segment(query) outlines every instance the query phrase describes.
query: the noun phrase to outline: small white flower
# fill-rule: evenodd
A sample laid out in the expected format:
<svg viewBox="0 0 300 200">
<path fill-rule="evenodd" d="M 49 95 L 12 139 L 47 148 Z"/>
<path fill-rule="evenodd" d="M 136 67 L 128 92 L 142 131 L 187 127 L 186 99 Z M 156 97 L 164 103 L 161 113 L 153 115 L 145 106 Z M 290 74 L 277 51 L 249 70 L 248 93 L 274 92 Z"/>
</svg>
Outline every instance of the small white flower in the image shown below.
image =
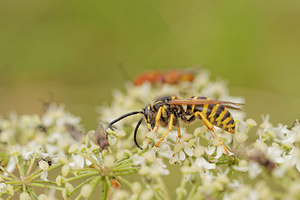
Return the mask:
<svg viewBox="0 0 300 200">
<path fill-rule="evenodd" d="M 154 196 L 153 192 L 150 190 L 144 190 L 141 194 L 141 195 L 140 199 L 147 200 L 152 200 Z"/>
<path fill-rule="evenodd" d="M 269 121 L 270 116 L 268 115 L 264 116 L 262 116 L 263 121 L 260 125 L 260 128 L 265 129 L 269 129 L 273 127 L 273 126 Z"/>
<path fill-rule="evenodd" d="M 279 124 L 279 126 L 273 129 L 277 137 L 273 139 L 275 140 L 274 141 L 285 145 L 289 147 L 292 147 L 296 140 L 296 133 L 287 129 L 287 126 L 283 126 L 282 124 Z"/>
<path fill-rule="evenodd" d="M 6 168 L 7 171 L 9 172 L 13 172 L 15 170 L 17 162 L 16 163 L 15 157 L 11 156 L 10 156 L 8 164 Z"/>
<path fill-rule="evenodd" d="M 73 167 L 78 168 L 83 168 L 84 166 L 85 160 L 82 156 L 78 155 L 76 155 L 72 154 L 72 156 L 73 162 L 71 162 L 69 163 L 70 167 L 75 168 Z"/>
<path fill-rule="evenodd" d="M 222 145 L 221 147 L 220 144 L 217 148 L 215 159 L 219 159 L 223 154 L 227 154 L 226 153 L 224 149 Z"/>
<path fill-rule="evenodd" d="M 132 157 L 132 158 L 134 165 L 141 165 L 145 163 L 145 157 L 138 155 L 139 154 L 134 154 Z"/>
<path fill-rule="evenodd" d="M 42 171 L 40 177 L 41 179 L 47 181 L 48 179 L 47 180 L 48 175 L 48 171 Z"/>
<path fill-rule="evenodd" d="M 144 154 L 145 159 L 149 162 L 152 163 L 156 161 L 156 158 L 154 150 L 151 149 L 146 152 Z"/>
<path fill-rule="evenodd" d="M 262 170 L 260 166 L 257 162 L 249 162 L 249 170 L 248 174 L 250 179 L 253 179 L 257 177 L 259 173 L 261 173 Z"/>
<path fill-rule="evenodd" d="M 6 186 L 8 186 L 4 183 L 0 183 L 0 192 L 5 192 L 6 190 Z"/>
<path fill-rule="evenodd" d="M 266 154 L 268 158 L 270 158 L 273 162 L 278 163 L 282 163 L 286 161 L 283 156 L 284 151 L 281 149 L 277 143 L 272 143 L 272 146 L 267 148 Z"/>
<path fill-rule="evenodd" d="M 253 127 L 253 126 L 257 126 L 257 122 L 255 120 L 251 119 L 247 119 L 246 121 L 248 125 L 248 126 Z"/>
<path fill-rule="evenodd" d="M 199 146 L 199 145 L 195 147 L 194 152 L 194 156 L 197 157 L 201 157 L 204 153 L 205 152 L 205 148 L 203 146 Z"/>
<path fill-rule="evenodd" d="M 213 169 L 217 168 L 216 167 L 216 164 L 214 163 L 210 163 L 206 161 L 203 157 L 199 157 L 201 158 L 197 158 L 195 162 L 195 165 L 199 167 L 199 168 L 203 168 L 208 170 Z"/>
<path fill-rule="evenodd" d="M 149 166 L 144 165 L 142 166 L 141 167 L 139 171 L 139 174 L 142 175 L 148 175 L 150 173 L 151 169 Z"/>
<path fill-rule="evenodd" d="M 207 155 L 211 155 L 215 152 L 216 148 L 215 146 L 209 146 L 205 148 L 205 151 Z"/>
</svg>

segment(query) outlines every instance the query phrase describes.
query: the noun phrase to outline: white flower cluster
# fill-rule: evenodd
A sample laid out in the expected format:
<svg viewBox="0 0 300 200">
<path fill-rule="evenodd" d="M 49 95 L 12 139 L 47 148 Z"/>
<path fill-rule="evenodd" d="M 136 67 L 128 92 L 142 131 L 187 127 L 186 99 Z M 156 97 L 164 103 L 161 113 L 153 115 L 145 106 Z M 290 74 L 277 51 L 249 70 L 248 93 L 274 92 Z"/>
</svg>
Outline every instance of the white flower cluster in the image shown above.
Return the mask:
<svg viewBox="0 0 300 200">
<path fill-rule="evenodd" d="M 293 189 L 289 185 L 294 184 L 299 185 L 300 150 L 299 146 L 300 126 L 298 122 L 290 129 L 282 125 L 275 127 L 269 122 L 269 117 L 265 117 L 257 130 L 251 128 L 258 125 L 254 119 L 245 119 L 245 113 L 230 110 L 235 120 L 237 126 L 235 135 L 230 134 L 216 127 L 226 146 L 230 147 L 233 155 L 227 156 L 224 149 L 200 121 L 196 122 L 192 126 L 181 123 L 181 131 L 182 137 L 180 143 L 177 143 L 177 132 L 172 130 L 161 143 L 158 148 L 153 146 L 168 129 L 160 128 L 157 133 L 148 131 L 143 125 L 140 129 L 139 140 L 145 150 L 141 151 L 135 145 L 133 141 L 133 131 L 137 122 L 142 116 L 131 116 L 115 124 L 117 130 L 113 132 L 109 129 L 109 141 L 112 146 L 118 140 L 117 151 L 126 149 L 132 152 L 131 158 L 136 165 L 141 166 L 139 173 L 144 179 L 156 179 L 160 174 L 170 177 L 172 184 L 172 174 L 168 169 L 169 164 L 178 166 L 181 170 L 182 182 L 177 186 L 176 194 L 165 190 L 158 195 L 164 199 L 170 198 L 187 199 L 281 199 L 285 193 Z M 140 110 L 147 105 L 153 103 L 156 98 L 165 95 L 175 95 L 181 98 L 189 98 L 193 96 L 205 96 L 211 98 L 244 103 L 243 98 L 230 96 L 224 81 L 210 81 L 209 72 L 200 70 L 196 75 L 193 82 L 181 82 L 176 85 L 162 84 L 154 86 L 147 82 L 138 87 L 130 83 L 126 85 L 125 92 L 114 91 L 111 107 L 99 107 L 100 121 L 108 123 L 120 116 L 131 111 Z M 296 199 L 300 196 L 294 191 L 287 195 L 285 199 Z M 288 182 L 283 183 L 283 179 Z M 155 184 L 162 181 L 158 180 Z"/>
<path fill-rule="evenodd" d="M 83 131 L 79 123 L 80 122 L 80 118 L 73 115 L 66 111 L 65 112 L 64 106 L 57 106 L 54 104 L 50 104 L 46 111 L 42 116 L 34 115 L 25 115 L 19 116 L 14 113 L 11 113 L 8 119 L 1 118 L 0 125 L 0 146 L 1 152 L 0 157 L 1 169 L 0 180 L 5 182 L 1 185 L 6 185 L 6 190 L 1 190 L 0 194 L 10 198 L 16 194 L 7 189 L 9 189 L 14 186 L 12 191 L 18 191 L 22 188 L 26 188 L 25 185 L 36 185 L 38 187 L 48 187 L 43 185 L 38 185 L 40 180 L 50 184 L 52 183 L 48 179 L 48 172 L 61 165 L 61 160 L 66 160 L 68 153 L 68 149 L 71 144 L 80 144 Z M 23 191 L 19 196 L 20 199 L 32 198 L 33 193 L 29 194 L 30 189 L 28 187 L 28 191 Z M 19 178 L 15 175 L 13 174 L 19 174 Z M 46 195 L 41 195 L 42 197 Z"/>
<path fill-rule="evenodd" d="M 143 121 L 139 129 L 137 140 L 144 150 L 139 149 L 133 140 L 134 130 L 139 120 L 144 115 L 137 115 L 126 118 L 113 125 L 114 130 L 108 129 L 106 124 L 130 111 L 138 111 L 150 104 L 158 97 L 166 95 L 175 95 L 182 99 L 186 99 L 192 96 L 205 96 L 214 99 L 244 103 L 243 98 L 230 96 L 224 81 L 210 81 L 209 73 L 204 70 L 199 70 L 194 75 L 194 80 L 187 82 L 183 81 L 173 85 L 160 83 L 155 85 L 146 82 L 138 87 L 128 82 L 123 93 L 117 90 L 113 92 L 113 99 L 110 106 L 103 106 L 98 109 L 101 122 L 96 130 L 85 132 L 80 123 L 80 118 L 72 115 L 61 106 L 51 104 L 42 116 L 34 115 L 18 116 L 12 113 L 8 119 L 0 118 L 0 199 L 61 199 L 85 199 L 98 198 L 115 200 L 124 199 L 128 200 L 173 199 L 181 200 L 212 199 L 235 200 L 242 199 L 256 200 L 269 199 L 284 199 L 289 200 L 300 199 L 300 124 L 297 120 L 291 128 L 281 124 L 275 126 L 269 121 L 269 116 L 265 116 L 259 125 L 254 119 L 245 119 L 245 113 L 229 109 L 234 118 L 236 127 L 234 135 L 216 127 L 216 130 L 231 154 L 227 155 L 222 145 L 199 119 L 189 125 L 180 121 L 181 140 L 179 142 L 177 131 L 173 130 L 163 139 L 157 148 L 154 144 L 169 130 L 160 126 L 157 132 L 148 130 Z M 52 170 L 56 168 L 61 170 Z"/>
</svg>

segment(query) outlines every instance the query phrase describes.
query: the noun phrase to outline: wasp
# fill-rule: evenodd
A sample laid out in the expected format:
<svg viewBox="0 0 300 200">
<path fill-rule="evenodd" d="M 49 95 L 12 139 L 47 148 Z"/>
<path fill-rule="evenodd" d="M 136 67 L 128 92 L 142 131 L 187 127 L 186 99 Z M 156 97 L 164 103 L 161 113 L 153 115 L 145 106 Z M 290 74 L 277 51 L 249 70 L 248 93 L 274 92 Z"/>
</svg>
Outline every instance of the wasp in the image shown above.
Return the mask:
<svg viewBox="0 0 300 200">
<path fill-rule="evenodd" d="M 228 156 L 229 152 L 222 141 L 214 127 L 214 125 L 232 134 L 236 133 L 235 132 L 235 122 L 231 114 L 228 109 L 242 110 L 239 106 L 244 104 L 225 101 L 215 100 L 205 97 L 198 96 L 194 96 L 189 99 L 180 99 L 176 96 L 164 96 L 155 100 L 154 105 L 148 105 L 140 111 L 135 111 L 125 114 L 109 123 L 109 128 L 114 130 L 112 125 L 121 120 L 129 116 L 138 114 L 142 114 L 143 116 L 138 122 L 135 128 L 134 133 L 134 142 L 138 148 L 142 149 L 137 142 L 136 138 L 139 127 L 144 120 L 146 124 L 149 131 L 153 130 L 157 132 L 160 126 L 164 127 L 168 127 L 168 131 L 163 135 L 155 145 L 157 147 L 173 128 L 173 126 L 177 128 L 178 140 L 177 142 L 179 143 L 181 138 L 180 125 L 180 121 L 186 123 L 190 123 L 198 119 L 202 120 L 203 124 L 210 130 L 214 133 L 215 137 L 219 140 L 225 151 Z"/>
</svg>

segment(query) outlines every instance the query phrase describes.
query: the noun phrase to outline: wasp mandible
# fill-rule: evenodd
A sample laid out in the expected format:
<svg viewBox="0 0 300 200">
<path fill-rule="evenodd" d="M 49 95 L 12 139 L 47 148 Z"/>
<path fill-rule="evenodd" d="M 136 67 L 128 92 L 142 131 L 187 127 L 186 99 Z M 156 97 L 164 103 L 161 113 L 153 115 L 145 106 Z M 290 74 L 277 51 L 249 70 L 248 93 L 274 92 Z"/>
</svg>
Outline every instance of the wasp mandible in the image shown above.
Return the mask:
<svg viewBox="0 0 300 200">
<path fill-rule="evenodd" d="M 139 114 L 143 114 L 143 116 L 138 122 L 135 128 L 134 133 L 134 142 L 138 148 L 142 149 L 137 142 L 136 138 L 139 127 L 144 119 L 146 123 L 148 130 L 151 131 L 151 130 L 158 131 L 159 126 L 166 127 L 168 126 L 168 130 L 159 140 L 155 145 L 157 147 L 173 128 L 173 126 L 177 128 L 178 138 L 178 144 L 180 141 L 181 136 L 180 129 L 180 125 L 179 120 L 185 123 L 189 123 L 194 121 L 196 119 L 201 119 L 203 123 L 208 129 L 212 131 L 223 147 L 227 155 L 229 155 L 229 152 L 225 146 L 222 140 L 219 136 L 214 127 L 214 125 L 232 134 L 236 133 L 235 132 L 235 123 L 233 117 L 227 108 L 238 110 L 242 110 L 238 106 L 244 105 L 241 103 L 237 103 L 226 101 L 215 100 L 205 97 L 198 96 L 194 96 L 189 99 L 180 99 L 176 96 L 164 96 L 157 99 L 156 100 L 153 105 L 148 105 L 140 111 L 136 111 L 128 113 L 112 121 L 109 125 L 110 129 L 114 130 L 112 125 L 121 120 L 129 116 Z"/>
</svg>

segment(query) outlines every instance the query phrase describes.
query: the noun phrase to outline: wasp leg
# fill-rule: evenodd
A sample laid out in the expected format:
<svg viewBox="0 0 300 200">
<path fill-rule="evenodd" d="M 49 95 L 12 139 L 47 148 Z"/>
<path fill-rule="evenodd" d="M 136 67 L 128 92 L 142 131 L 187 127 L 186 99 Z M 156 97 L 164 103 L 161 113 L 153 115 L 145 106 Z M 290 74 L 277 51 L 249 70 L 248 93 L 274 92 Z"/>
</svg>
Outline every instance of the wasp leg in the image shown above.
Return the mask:
<svg viewBox="0 0 300 200">
<path fill-rule="evenodd" d="M 227 155 L 229 155 L 229 152 L 224 144 L 222 140 L 219 136 L 215 129 L 214 128 L 214 127 L 208 120 L 201 112 L 196 112 L 195 115 L 195 117 L 200 116 L 204 124 L 208 129 L 213 131 L 215 134 L 215 135 L 223 147 Z"/>
<path fill-rule="evenodd" d="M 168 133 L 165 133 L 155 145 L 157 148 L 161 142 L 168 134 L 172 129 L 173 125 L 173 121 L 175 117 L 175 115 L 173 114 L 171 114 L 169 124 L 169 128 L 167 132 Z"/>
<path fill-rule="evenodd" d="M 164 107 L 160 107 L 157 113 L 155 120 L 155 130 L 153 131 L 157 132 L 159 128 L 159 120 L 160 120 L 163 108 Z"/>
<path fill-rule="evenodd" d="M 180 143 L 181 136 L 180 127 L 178 127 L 177 130 L 178 135 L 178 139 L 177 143 Z"/>
</svg>

